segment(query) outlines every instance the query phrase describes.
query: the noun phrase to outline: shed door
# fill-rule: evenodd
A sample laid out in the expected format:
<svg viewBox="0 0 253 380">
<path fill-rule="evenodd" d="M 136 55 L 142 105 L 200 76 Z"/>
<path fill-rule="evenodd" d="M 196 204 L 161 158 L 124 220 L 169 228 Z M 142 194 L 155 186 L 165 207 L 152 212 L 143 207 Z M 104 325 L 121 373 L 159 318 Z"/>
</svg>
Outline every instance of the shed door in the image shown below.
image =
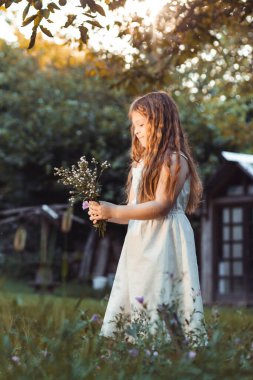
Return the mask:
<svg viewBox="0 0 253 380">
<path fill-rule="evenodd" d="M 246 302 L 253 300 L 253 205 L 233 205 L 231 206 L 218 207 L 216 215 L 216 231 L 217 235 L 216 246 L 216 257 L 214 270 L 216 274 L 216 298 L 222 300 L 230 302 L 237 299 Z"/>
</svg>

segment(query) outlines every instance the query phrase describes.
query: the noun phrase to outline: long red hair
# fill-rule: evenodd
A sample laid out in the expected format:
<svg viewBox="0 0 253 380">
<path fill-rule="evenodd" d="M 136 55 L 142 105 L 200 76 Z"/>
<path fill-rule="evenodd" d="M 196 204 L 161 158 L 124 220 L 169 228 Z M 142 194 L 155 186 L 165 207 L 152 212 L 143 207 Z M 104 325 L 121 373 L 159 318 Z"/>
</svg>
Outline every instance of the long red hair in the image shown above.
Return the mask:
<svg viewBox="0 0 253 380">
<path fill-rule="evenodd" d="M 169 174 L 168 181 L 168 191 L 170 199 L 173 199 L 177 180 L 180 169 L 180 157 L 179 152 L 182 152 L 188 159 L 190 182 L 190 193 L 186 213 L 192 214 L 198 206 L 201 199 L 203 189 L 201 181 L 197 171 L 197 166 L 192 157 L 186 134 L 183 132 L 180 121 L 178 109 L 175 102 L 166 92 L 159 91 L 149 93 L 134 100 L 129 109 L 129 117 L 131 121 L 133 111 L 140 113 L 147 118 L 147 143 L 145 149 L 140 143 L 138 139 L 135 135 L 133 124 L 131 128 L 132 143 L 131 148 L 131 167 L 143 160 L 144 166 L 141 181 L 139 186 L 137 200 L 141 203 L 155 199 L 155 194 L 162 166 L 165 162 L 170 169 L 171 161 L 171 152 L 177 152 L 176 170 L 174 174 Z M 126 188 L 128 198 L 132 180 L 131 170 L 130 168 Z"/>
</svg>

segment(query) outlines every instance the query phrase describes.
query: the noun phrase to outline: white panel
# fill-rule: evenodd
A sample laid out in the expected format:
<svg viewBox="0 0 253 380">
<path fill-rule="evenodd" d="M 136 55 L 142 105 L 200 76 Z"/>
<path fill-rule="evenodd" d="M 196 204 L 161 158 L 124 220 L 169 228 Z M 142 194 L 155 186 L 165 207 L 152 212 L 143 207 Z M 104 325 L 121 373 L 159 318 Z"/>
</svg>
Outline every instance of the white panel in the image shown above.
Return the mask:
<svg viewBox="0 0 253 380">
<path fill-rule="evenodd" d="M 235 223 L 241 223 L 243 218 L 242 208 L 241 207 L 237 207 L 232 209 L 232 222 Z"/>
<path fill-rule="evenodd" d="M 242 276 L 243 274 L 243 263 L 240 261 L 236 262 L 233 262 L 233 275 L 236 276 Z"/>
<path fill-rule="evenodd" d="M 223 241 L 229 240 L 229 227 L 227 227 L 223 226 Z"/>
<path fill-rule="evenodd" d="M 229 275 L 229 262 L 225 261 L 221 261 L 219 264 L 219 269 L 218 273 L 220 277 L 221 276 Z"/>
<path fill-rule="evenodd" d="M 243 229 L 242 231 L 242 226 L 234 226 L 232 229 L 232 239 L 235 240 L 242 240 L 243 233 L 242 235 L 242 233 Z"/>
<path fill-rule="evenodd" d="M 241 243 L 236 243 L 232 244 L 232 257 L 235 258 L 242 258 L 243 256 L 243 244 Z"/>
<path fill-rule="evenodd" d="M 229 208 L 224 208 L 222 211 L 222 222 L 225 223 L 229 223 Z"/>
<path fill-rule="evenodd" d="M 228 279 L 219 279 L 219 293 L 221 294 L 225 294 L 229 293 L 229 283 Z"/>
<path fill-rule="evenodd" d="M 230 256 L 229 251 L 230 245 L 228 243 L 224 243 L 226 244 L 223 244 L 223 248 L 222 255 L 223 258 L 229 258 Z"/>
</svg>

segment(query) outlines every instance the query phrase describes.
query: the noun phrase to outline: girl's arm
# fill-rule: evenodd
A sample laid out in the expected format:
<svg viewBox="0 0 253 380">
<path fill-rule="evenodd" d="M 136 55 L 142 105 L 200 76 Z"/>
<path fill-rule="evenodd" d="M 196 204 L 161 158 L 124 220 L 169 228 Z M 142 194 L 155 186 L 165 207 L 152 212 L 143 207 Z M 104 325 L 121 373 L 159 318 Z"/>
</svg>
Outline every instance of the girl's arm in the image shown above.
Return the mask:
<svg viewBox="0 0 253 380">
<path fill-rule="evenodd" d="M 129 220 L 130 219 L 114 218 L 116 217 L 112 218 L 111 218 L 107 220 L 108 222 L 120 224 L 128 224 Z M 132 185 L 131 185 L 129 197 L 128 205 L 131 204 L 131 203 L 133 199 L 133 189 Z M 124 205 L 123 207 L 125 207 Z M 103 205 L 103 202 L 102 203 Z M 89 213 L 90 215 L 90 212 Z"/>
<path fill-rule="evenodd" d="M 169 170 L 167 166 L 163 165 L 157 187 L 155 198 L 154 200 L 134 205 L 129 205 L 124 206 L 111 204 L 112 203 L 103 202 L 99 205 L 94 202 L 90 202 L 90 214 L 94 224 L 97 220 L 108 219 L 120 219 L 147 220 L 165 217 L 173 206 L 183 186 L 189 170 L 187 161 L 180 155 L 180 172 L 179 172 L 173 201 L 170 201 L 166 187 Z M 170 169 L 173 173 L 176 168 L 176 155 L 173 154 L 172 157 Z"/>
</svg>

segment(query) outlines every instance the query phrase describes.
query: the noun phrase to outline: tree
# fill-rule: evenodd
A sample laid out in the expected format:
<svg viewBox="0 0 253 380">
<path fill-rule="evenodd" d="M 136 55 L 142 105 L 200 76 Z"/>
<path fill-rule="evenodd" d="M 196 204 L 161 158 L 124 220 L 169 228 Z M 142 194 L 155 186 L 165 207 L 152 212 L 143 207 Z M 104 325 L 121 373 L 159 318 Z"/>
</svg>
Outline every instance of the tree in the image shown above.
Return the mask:
<svg viewBox="0 0 253 380">
<path fill-rule="evenodd" d="M 47 24 L 54 23 L 50 20 L 50 16 L 55 13 L 62 14 L 69 0 L 59 0 L 57 2 L 46 2 L 42 0 L 17 0 L 13 1 L 9 0 L 0 0 L 0 7 L 5 10 L 6 10 L 16 3 L 21 3 L 24 5 L 23 12 L 23 27 L 33 23 L 32 33 L 30 38 L 30 42 L 27 49 L 32 49 L 35 43 L 38 31 L 39 30 L 48 37 L 53 37 L 52 32 L 47 28 Z M 106 15 L 104 7 L 97 3 L 99 1 L 91 0 L 79 0 L 79 5 L 75 7 L 82 12 L 85 12 L 80 14 L 80 11 L 69 15 L 68 13 L 66 23 L 61 27 L 66 29 L 71 26 L 78 28 L 80 37 L 74 40 L 79 41 L 79 49 L 86 45 L 89 37 L 89 28 L 102 28 L 101 24 L 96 19 L 98 14 L 105 17 Z M 104 0 L 104 6 L 108 6 L 107 9 L 112 10 L 124 5 L 126 0 Z"/>
<path fill-rule="evenodd" d="M 129 143 L 129 136 L 125 96 L 122 91 L 110 90 L 109 86 L 105 87 L 105 82 L 95 77 L 84 77 L 85 66 L 76 64 L 58 68 L 49 65 L 40 70 L 38 59 L 28 56 L 24 50 L 9 46 L 2 42 L 1 46 L 0 67 L 0 115 L 1 121 L 0 132 L 1 136 L 0 145 L 1 196 L 5 201 L 5 208 L 10 204 L 37 204 L 43 202 L 48 203 L 66 201 L 67 196 L 66 190 L 56 184 L 56 179 L 53 175 L 53 167 L 64 165 L 70 165 L 76 161 L 83 155 L 94 155 L 99 159 L 111 161 L 113 168 L 117 167 L 117 174 L 113 169 L 104 179 L 104 196 L 108 199 L 114 199 L 123 200 L 122 190 L 126 176 L 127 154 Z"/>
<path fill-rule="evenodd" d="M 163 63 L 158 68 L 160 73 L 167 67 L 167 63 L 173 61 L 181 62 L 184 57 L 192 57 L 207 43 L 211 43 L 216 39 L 215 32 L 225 25 L 234 31 L 240 31 L 241 34 L 249 31 L 252 20 L 253 9 L 251 0 L 189 0 L 185 2 L 175 1 L 169 1 L 161 11 L 156 26 L 157 32 L 154 38 L 154 25 L 147 25 L 145 17 L 139 15 L 128 21 L 116 20 L 120 36 L 131 35 L 131 44 L 139 51 L 152 52 L 154 43 L 158 47 L 160 59 Z M 46 3 L 41 0 L 0 0 L 0 6 L 7 11 L 15 2 L 24 5 L 23 14 L 23 26 L 33 23 L 33 29 L 29 45 L 29 49 L 34 46 L 38 30 L 50 37 L 54 36 L 47 28 L 47 23 L 52 23 L 49 16 L 53 13 L 64 14 L 68 1 L 62 0 Z M 126 0 L 102 0 L 103 7 L 95 0 L 79 0 L 76 13 L 67 15 L 67 21 L 63 27 L 67 29 L 72 26 L 80 31 L 79 48 L 87 44 L 89 33 L 89 28 L 102 28 L 97 19 L 99 14 L 106 18 L 106 10 L 114 10 L 125 5 Z M 185 50 L 180 50 L 183 45 Z M 140 54 L 135 55 L 140 58 Z M 157 73 L 158 77 L 162 74 Z"/>
<path fill-rule="evenodd" d="M 144 16 L 136 15 L 131 19 L 121 20 L 119 25 L 119 36 L 127 35 L 131 37 L 129 43 L 135 50 L 132 60 L 125 69 L 119 79 L 119 83 L 127 83 L 128 90 L 135 94 L 141 83 L 145 83 L 147 91 L 155 85 L 159 88 L 167 83 L 174 83 L 174 79 L 177 74 L 176 69 L 185 64 L 189 65 L 189 60 L 194 60 L 204 54 L 208 56 L 207 60 L 214 70 L 218 59 L 223 59 L 226 65 L 227 57 L 233 57 L 235 63 L 252 78 L 251 62 L 252 50 L 251 44 L 252 36 L 253 6 L 251 0 L 192 0 L 180 5 L 179 2 L 168 3 L 158 15 L 155 25 L 147 21 Z M 246 49 L 247 57 L 241 54 L 241 49 Z M 190 66 L 194 69 L 195 62 Z M 215 70 L 218 74 L 222 72 Z"/>
</svg>

